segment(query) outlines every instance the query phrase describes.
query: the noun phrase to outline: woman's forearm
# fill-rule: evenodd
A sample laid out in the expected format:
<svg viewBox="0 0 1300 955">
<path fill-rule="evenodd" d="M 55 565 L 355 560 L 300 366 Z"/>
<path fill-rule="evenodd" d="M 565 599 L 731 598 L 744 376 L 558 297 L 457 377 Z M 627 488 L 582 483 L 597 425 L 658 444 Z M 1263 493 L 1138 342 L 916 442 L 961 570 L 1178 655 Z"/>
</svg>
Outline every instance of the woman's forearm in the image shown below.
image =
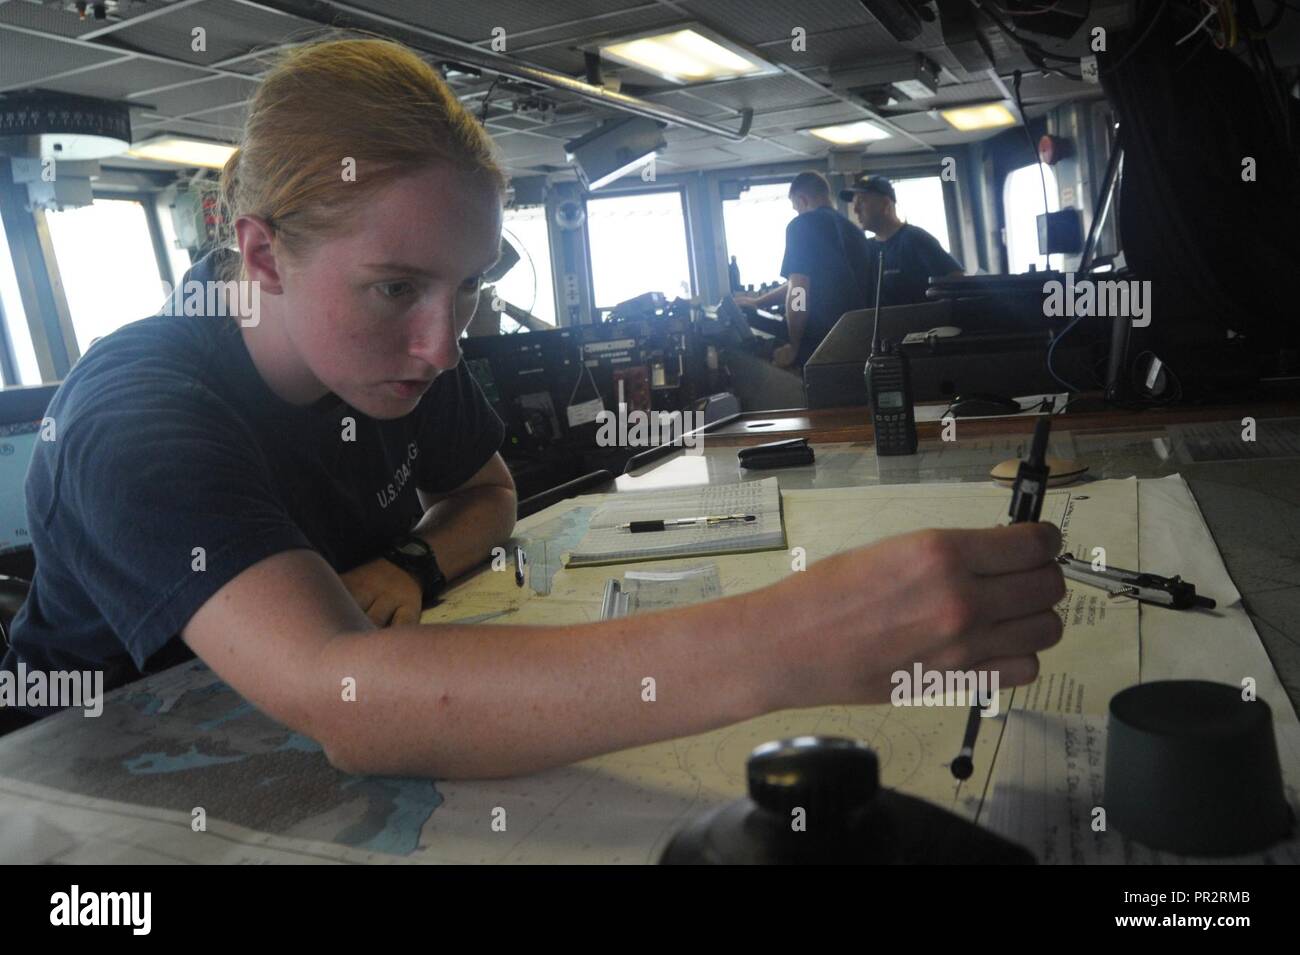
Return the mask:
<svg viewBox="0 0 1300 955">
<path fill-rule="evenodd" d="M 405 626 L 340 635 L 323 647 L 314 669 L 320 696 L 306 731 L 321 741 L 334 764 L 350 772 L 459 778 L 501 777 L 566 764 L 606 752 L 701 732 L 761 714 L 768 708 L 761 665 L 772 660 L 753 643 L 761 641 L 759 621 L 749 619 L 762 605 L 751 597 L 726 599 L 671 611 L 575 627 Z M 352 677 L 356 700 L 345 700 L 339 688 Z"/>
</svg>

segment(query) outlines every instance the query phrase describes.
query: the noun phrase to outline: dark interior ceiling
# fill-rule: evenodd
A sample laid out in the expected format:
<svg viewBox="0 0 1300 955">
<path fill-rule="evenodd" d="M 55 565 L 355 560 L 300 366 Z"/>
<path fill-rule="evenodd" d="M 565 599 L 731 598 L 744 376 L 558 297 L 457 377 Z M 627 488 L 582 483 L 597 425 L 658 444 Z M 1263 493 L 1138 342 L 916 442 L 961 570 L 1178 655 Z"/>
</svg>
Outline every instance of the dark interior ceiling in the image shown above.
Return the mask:
<svg viewBox="0 0 1300 955">
<path fill-rule="evenodd" d="M 244 108 L 277 49 L 320 33 L 323 13 L 344 13 L 379 26 L 414 45 L 439 36 L 490 48 L 494 27 L 504 28 L 510 58 L 580 78 L 584 75 L 583 46 L 594 40 L 688 22 L 699 23 L 759 54 L 779 70 L 769 76 L 682 87 L 606 64 L 605 76 L 619 78 L 627 91 L 696 117 L 736 129 L 744 108 L 755 110 L 750 136 L 740 143 L 691 128 L 669 127 L 659 164 L 665 172 L 804 160 L 824 155 L 831 146 L 799 129 L 878 116 L 894 124 L 895 136 L 869 146 L 872 154 L 924 151 L 980 138 L 988 133 L 957 133 L 929 110 L 935 107 L 1001 98 L 1007 85 L 997 78 L 1026 69 L 1023 91 L 1029 115 L 1068 99 L 1101 96 L 1099 86 L 1039 72 L 1019 48 L 991 27 L 983 32 L 995 57 L 995 68 L 967 72 L 933 21 L 912 41 L 898 42 L 858 0 L 440 0 L 329 0 L 111 0 L 108 20 L 80 19 L 71 0 L 0 0 L 0 92 L 39 88 L 130 102 L 136 141 L 166 133 L 235 142 Z M 563 144 L 617 113 L 568 93 L 532 89 L 504 80 L 493 88 L 486 119 L 512 173 L 522 175 L 564 168 Z M 907 77 L 918 52 L 940 67 L 938 94 L 932 99 L 871 107 L 854 91 Z M 462 98 L 479 110 L 493 76 L 452 73 L 448 78 Z M 1087 24 L 1125 27 L 1126 0 L 1093 0 Z M 1049 50 L 1078 52 L 1081 41 L 1037 40 Z M 206 28 L 207 51 L 191 50 L 191 30 Z M 151 165 L 116 156 L 103 165 L 141 168 Z M 806 30 L 806 50 L 792 49 L 792 30 Z M 445 63 L 448 57 L 430 53 L 429 60 Z"/>
</svg>

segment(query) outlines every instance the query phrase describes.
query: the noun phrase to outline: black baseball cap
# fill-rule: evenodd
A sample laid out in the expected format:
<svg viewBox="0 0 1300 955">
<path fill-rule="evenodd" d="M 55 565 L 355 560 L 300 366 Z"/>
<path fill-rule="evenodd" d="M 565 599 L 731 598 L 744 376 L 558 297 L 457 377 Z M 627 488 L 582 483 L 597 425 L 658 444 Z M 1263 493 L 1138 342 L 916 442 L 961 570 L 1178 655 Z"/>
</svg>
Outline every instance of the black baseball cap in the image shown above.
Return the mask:
<svg viewBox="0 0 1300 955">
<path fill-rule="evenodd" d="M 896 201 L 896 195 L 893 187 L 889 180 L 882 176 L 863 173 L 856 177 L 850 188 L 841 191 L 839 195 L 844 202 L 851 203 L 855 193 L 875 193 L 889 198 Z"/>
</svg>

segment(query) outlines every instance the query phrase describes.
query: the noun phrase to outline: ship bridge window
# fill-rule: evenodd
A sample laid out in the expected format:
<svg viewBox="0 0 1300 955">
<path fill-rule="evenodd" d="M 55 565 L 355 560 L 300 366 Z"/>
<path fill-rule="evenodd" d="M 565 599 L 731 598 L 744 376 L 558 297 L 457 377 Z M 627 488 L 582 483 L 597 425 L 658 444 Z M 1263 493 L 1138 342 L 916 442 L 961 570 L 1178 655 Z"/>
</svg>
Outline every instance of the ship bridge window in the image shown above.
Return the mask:
<svg viewBox="0 0 1300 955">
<path fill-rule="evenodd" d="M 780 270 L 784 253 L 786 227 L 795 215 L 789 199 L 789 182 L 752 184 L 735 199 L 722 201 L 725 236 L 728 259 L 735 257 L 742 286 L 760 286 L 765 283 L 781 281 Z"/>
<path fill-rule="evenodd" d="M 1044 213 L 1044 182 L 1038 165 L 1030 164 L 1015 170 L 1008 175 L 1003 186 L 1004 231 L 1009 273 L 1016 274 L 1027 272 L 1031 265 L 1037 270 L 1048 269 L 1049 257 L 1038 254 L 1037 216 Z M 1044 165 L 1042 169 L 1047 195 L 1047 211 L 1057 211 L 1060 206 L 1055 173 L 1051 167 Z"/>
<path fill-rule="evenodd" d="M 587 224 L 595 303 L 600 309 L 609 309 L 622 302 L 647 292 L 661 292 L 670 302 L 678 297 L 692 298 L 693 292 L 683 193 L 677 189 L 587 198 Z"/>
<path fill-rule="evenodd" d="M 546 213 L 543 206 L 531 206 L 504 210 L 503 239 L 511 243 L 519 253 L 520 260 L 495 286 L 498 297 L 550 324 L 556 324 L 555 299 Z"/>
<path fill-rule="evenodd" d="M 45 214 L 79 350 L 83 355 L 94 341 L 125 325 L 156 313 L 165 301 L 163 283 L 143 204 L 136 200 L 96 199 L 91 205 Z"/>
</svg>

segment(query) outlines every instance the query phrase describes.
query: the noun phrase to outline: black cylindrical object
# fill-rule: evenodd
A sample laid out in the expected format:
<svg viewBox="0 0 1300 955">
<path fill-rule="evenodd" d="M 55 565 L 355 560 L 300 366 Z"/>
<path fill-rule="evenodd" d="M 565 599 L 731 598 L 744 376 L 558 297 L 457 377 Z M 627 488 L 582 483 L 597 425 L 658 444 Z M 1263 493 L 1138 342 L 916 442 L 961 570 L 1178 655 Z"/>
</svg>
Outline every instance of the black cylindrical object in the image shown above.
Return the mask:
<svg viewBox="0 0 1300 955">
<path fill-rule="evenodd" d="M 1245 700 L 1239 687 L 1204 681 L 1158 681 L 1130 687 L 1113 696 L 1109 708 L 1104 804 L 1108 825 L 1152 848 L 1190 855 L 1237 855 L 1261 850 L 1289 835 L 1294 818 L 1285 796 L 1269 706 L 1262 699 Z"/>
</svg>

